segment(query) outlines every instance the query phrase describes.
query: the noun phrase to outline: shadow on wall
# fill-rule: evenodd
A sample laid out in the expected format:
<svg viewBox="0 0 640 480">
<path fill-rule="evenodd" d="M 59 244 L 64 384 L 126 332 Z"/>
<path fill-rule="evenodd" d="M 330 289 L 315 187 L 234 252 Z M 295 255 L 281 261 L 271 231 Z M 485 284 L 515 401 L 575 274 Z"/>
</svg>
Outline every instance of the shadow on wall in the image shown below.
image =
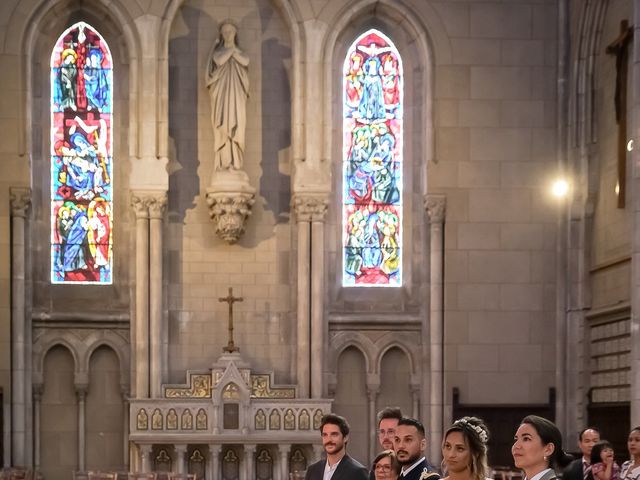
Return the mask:
<svg viewBox="0 0 640 480">
<path fill-rule="evenodd" d="M 263 125 L 261 166 L 263 171 L 260 181 L 259 191 L 265 202 L 264 209 L 273 212 L 276 223 L 288 223 L 290 215 L 290 174 L 292 161 L 290 157 L 291 137 L 291 97 L 290 76 L 287 70 L 291 65 L 291 47 L 283 44 L 277 37 L 273 37 L 263 39 L 261 50 L 261 69 L 262 73 L 261 94 Z M 267 35 L 267 31 L 276 12 L 270 0 L 257 0 L 263 38 Z"/>
<path fill-rule="evenodd" d="M 171 222 L 183 223 L 187 209 L 195 207 L 194 199 L 201 194 L 198 173 L 199 162 L 198 155 L 198 79 L 203 76 L 204 65 L 199 65 L 197 45 L 199 26 L 199 18 L 203 13 L 199 10 L 185 6 L 181 8 L 175 22 L 182 22 L 185 34 L 169 39 L 169 75 L 168 84 L 169 106 L 169 133 L 170 141 L 168 210 Z M 175 25 L 172 29 L 180 27 Z"/>
</svg>

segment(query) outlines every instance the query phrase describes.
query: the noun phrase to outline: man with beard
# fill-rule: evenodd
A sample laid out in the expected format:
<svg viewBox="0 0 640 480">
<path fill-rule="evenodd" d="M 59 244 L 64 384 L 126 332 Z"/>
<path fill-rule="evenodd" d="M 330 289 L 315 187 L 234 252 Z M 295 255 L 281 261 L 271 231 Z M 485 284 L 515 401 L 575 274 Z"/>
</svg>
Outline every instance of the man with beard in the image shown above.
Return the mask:
<svg viewBox="0 0 640 480">
<path fill-rule="evenodd" d="M 394 441 L 396 430 L 399 420 L 403 418 L 400 408 L 396 407 L 386 407 L 377 413 L 378 427 L 378 438 L 382 451 L 389 450 L 394 450 Z M 375 480 L 375 471 L 373 468 L 368 476 L 370 480 Z"/>
<path fill-rule="evenodd" d="M 308 468 L 305 476 L 305 480 L 368 480 L 368 470 L 361 464 L 347 455 L 346 450 L 350 428 L 345 418 L 334 414 L 327 414 L 322 419 L 320 428 L 323 448 L 326 454 L 326 459 L 321 460 L 313 464 Z"/>
<path fill-rule="evenodd" d="M 424 426 L 416 419 L 404 417 L 398 423 L 394 440 L 394 446 L 397 458 L 402 467 L 402 469 L 399 480 L 436 480 L 440 478 L 439 474 L 435 470 L 427 461 L 424 452 L 427 445 Z"/>
</svg>

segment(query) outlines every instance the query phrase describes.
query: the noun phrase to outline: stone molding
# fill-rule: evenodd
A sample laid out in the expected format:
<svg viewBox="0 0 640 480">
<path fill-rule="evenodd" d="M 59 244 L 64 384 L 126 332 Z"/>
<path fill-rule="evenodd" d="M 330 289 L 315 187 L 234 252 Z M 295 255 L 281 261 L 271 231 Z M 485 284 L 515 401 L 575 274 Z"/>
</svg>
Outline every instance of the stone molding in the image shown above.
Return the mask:
<svg viewBox="0 0 640 480">
<path fill-rule="evenodd" d="M 154 218 L 155 219 L 162 218 L 167 202 L 167 191 L 133 191 L 131 195 L 131 205 L 138 219 Z"/>
<path fill-rule="evenodd" d="M 10 187 L 10 201 L 11 215 L 14 217 L 20 217 L 25 218 L 28 210 L 31 205 L 31 189 L 23 187 Z"/>
<path fill-rule="evenodd" d="M 292 201 L 297 220 L 299 222 L 303 221 L 312 222 L 324 222 L 325 220 L 328 208 L 328 196 L 325 194 L 295 194 Z"/>
<path fill-rule="evenodd" d="M 439 194 L 429 194 L 425 195 L 424 204 L 425 209 L 427 213 L 432 224 L 437 223 L 443 223 L 445 218 L 446 212 L 446 196 Z"/>
<path fill-rule="evenodd" d="M 251 208 L 255 201 L 255 190 L 250 184 L 247 174 L 241 170 L 221 170 L 214 173 L 206 194 L 210 217 L 214 221 L 217 236 L 230 244 L 236 243 L 244 232 L 246 220 L 252 213 Z"/>
</svg>

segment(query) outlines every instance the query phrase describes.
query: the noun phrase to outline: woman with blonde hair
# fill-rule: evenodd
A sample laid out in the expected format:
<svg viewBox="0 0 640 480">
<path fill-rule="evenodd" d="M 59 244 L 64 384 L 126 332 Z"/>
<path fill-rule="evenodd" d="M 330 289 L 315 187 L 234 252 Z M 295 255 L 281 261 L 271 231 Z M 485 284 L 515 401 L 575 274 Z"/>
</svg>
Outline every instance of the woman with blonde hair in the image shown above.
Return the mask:
<svg viewBox="0 0 640 480">
<path fill-rule="evenodd" d="M 457 420 L 446 430 L 442 445 L 443 471 L 447 476 L 442 480 L 485 480 L 488 474 L 487 457 L 487 444 L 489 437 L 489 432 L 487 427 L 481 419 L 474 417 L 464 417 Z"/>
</svg>

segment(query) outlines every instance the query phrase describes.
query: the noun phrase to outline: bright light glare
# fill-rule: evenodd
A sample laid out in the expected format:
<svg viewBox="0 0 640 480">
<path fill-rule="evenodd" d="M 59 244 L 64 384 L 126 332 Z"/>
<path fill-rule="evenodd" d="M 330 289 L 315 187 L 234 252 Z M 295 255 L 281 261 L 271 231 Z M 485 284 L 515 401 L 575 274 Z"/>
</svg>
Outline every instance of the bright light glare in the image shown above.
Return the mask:
<svg viewBox="0 0 640 480">
<path fill-rule="evenodd" d="M 619 195 L 620 191 L 620 187 L 619 182 L 616 182 L 616 187 L 615 185 L 614 191 L 617 197 Z"/>
<path fill-rule="evenodd" d="M 634 146 L 634 140 L 632 139 L 630 139 L 627 144 L 627 151 L 630 152 L 633 150 Z"/>
<path fill-rule="evenodd" d="M 566 196 L 569 190 L 569 185 L 567 181 L 563 179 L 558 179 L 553 183 L 552 190 L 553 195 L 559 198 L 562 198 Z"/>
</svg>

